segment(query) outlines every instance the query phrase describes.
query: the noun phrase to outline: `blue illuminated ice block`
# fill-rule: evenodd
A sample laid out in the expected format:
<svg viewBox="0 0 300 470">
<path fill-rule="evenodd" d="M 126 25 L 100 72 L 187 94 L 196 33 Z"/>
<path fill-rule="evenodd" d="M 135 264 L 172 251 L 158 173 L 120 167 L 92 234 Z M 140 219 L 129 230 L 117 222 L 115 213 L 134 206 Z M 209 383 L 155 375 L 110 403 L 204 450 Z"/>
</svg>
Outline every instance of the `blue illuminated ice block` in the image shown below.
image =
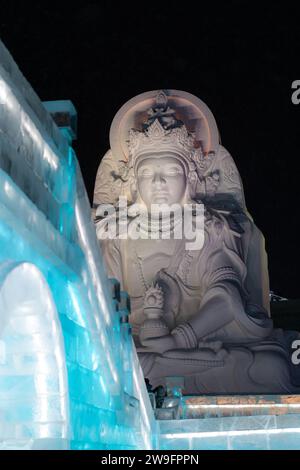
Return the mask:
<svg viewBox="0 0 300 470">
<path fill-rule="evenodd" d="M 118 283 L 107 278 L 91 218 L 90 207 L 77 159 L 70 144 L 76 135 L 76 110 L 70 101 L 47 102 L 43 105 L 21 73 L 6 49 L 0 41 L 0 449 L 130 449 L 154 447 L 156 438 L 155 421 L 134 347 L 128 322 L 129 304 L 126 293 L 120 293 Z"/>
</svg>

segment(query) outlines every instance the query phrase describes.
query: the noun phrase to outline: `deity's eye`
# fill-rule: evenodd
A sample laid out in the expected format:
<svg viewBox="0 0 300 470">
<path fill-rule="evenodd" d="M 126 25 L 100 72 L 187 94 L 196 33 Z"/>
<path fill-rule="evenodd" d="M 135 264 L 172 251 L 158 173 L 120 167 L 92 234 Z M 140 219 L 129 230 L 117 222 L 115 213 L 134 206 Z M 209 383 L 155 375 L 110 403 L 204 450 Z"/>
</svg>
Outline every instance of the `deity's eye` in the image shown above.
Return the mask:
<svg viewBox="0 0 300 470">
<path fill-rule="evenodd" d="M 177 166 L 171 166 L 166 168 L 165 173 L 170 176 L 175 176 L 184 174 L 183 173 L 183 169 L 179 166 L 175 165 Z"/>
<path fill-rule="evenodd" d="M 153 170 L 151 168 L 145 167 L 138 170 L 138 176 L 147 177 L 151 177 L 153 174 Z"/>
</svg>

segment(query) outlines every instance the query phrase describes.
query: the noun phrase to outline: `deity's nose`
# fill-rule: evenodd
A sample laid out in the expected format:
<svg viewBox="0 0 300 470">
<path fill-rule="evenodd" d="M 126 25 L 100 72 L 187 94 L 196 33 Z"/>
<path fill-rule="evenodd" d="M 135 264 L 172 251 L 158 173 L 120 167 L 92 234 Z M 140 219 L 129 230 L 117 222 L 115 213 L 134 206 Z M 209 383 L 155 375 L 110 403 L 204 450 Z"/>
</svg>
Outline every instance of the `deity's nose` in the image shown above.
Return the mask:
<svg viewBox="0 0 300 470">
<path fill-rule="evenodd" d="M 165 184 L 165 180 L 160 172 L 155 172 L 153 178 L 152 182 L 154 182 L 152 183 L 156 185 L 154 186 L 161 186 L 164 182 Z"/>
</svg>

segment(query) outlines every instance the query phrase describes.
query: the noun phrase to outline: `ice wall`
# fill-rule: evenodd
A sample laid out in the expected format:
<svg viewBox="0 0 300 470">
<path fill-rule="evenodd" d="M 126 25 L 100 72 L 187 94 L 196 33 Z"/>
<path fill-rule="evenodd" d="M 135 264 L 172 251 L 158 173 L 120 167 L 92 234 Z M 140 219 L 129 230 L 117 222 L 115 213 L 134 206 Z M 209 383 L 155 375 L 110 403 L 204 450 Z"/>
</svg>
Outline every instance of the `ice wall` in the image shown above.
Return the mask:
<svg viewBox="0 0 300 470">
<path fill-rule="evenodd" d="M 128 322 L 129 306 L 126 293 L 119 293 L 117 284 L 107 279 L 103 265 L 90 215 L 90 207 L 78 163 L 70 143 L 72 137 L 66 128 L 58 129 L 51 116 L 21 73 L 4 45 L 0 41 L 0 448 L 28 448 L 121 449 L 150 448 L 155 446 L 156 433 L 155 422 L 133 344 Z M 55 110 L 55 102 L 45 107 Z"/>
</svg>

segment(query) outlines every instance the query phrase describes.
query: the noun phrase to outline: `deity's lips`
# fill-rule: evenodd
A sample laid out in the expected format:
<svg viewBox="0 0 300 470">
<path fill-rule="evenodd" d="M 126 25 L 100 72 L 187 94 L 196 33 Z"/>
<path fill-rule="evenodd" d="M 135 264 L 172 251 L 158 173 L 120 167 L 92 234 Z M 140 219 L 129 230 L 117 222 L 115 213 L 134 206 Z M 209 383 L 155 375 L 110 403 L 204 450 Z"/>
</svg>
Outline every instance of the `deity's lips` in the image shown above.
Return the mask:
<svg viewBox="0 0 300 470">
<path fill-rule="evenodd" d="M 153 199 L 156 199 L 161 198 L 165 199 L 169 197 L 169 194 L 166 192 L 156 192 L 158 193 L 153 193 Z"/>
<path fill-rule="evenodd" d="M 154 196 L 153 198 L 153 202 L 156 203 L 160 204 L 161 203 L 167 203 L 168 201 L 168 196 L 166 195 L 157 195 L 159 196 Z"/>
</svg>

